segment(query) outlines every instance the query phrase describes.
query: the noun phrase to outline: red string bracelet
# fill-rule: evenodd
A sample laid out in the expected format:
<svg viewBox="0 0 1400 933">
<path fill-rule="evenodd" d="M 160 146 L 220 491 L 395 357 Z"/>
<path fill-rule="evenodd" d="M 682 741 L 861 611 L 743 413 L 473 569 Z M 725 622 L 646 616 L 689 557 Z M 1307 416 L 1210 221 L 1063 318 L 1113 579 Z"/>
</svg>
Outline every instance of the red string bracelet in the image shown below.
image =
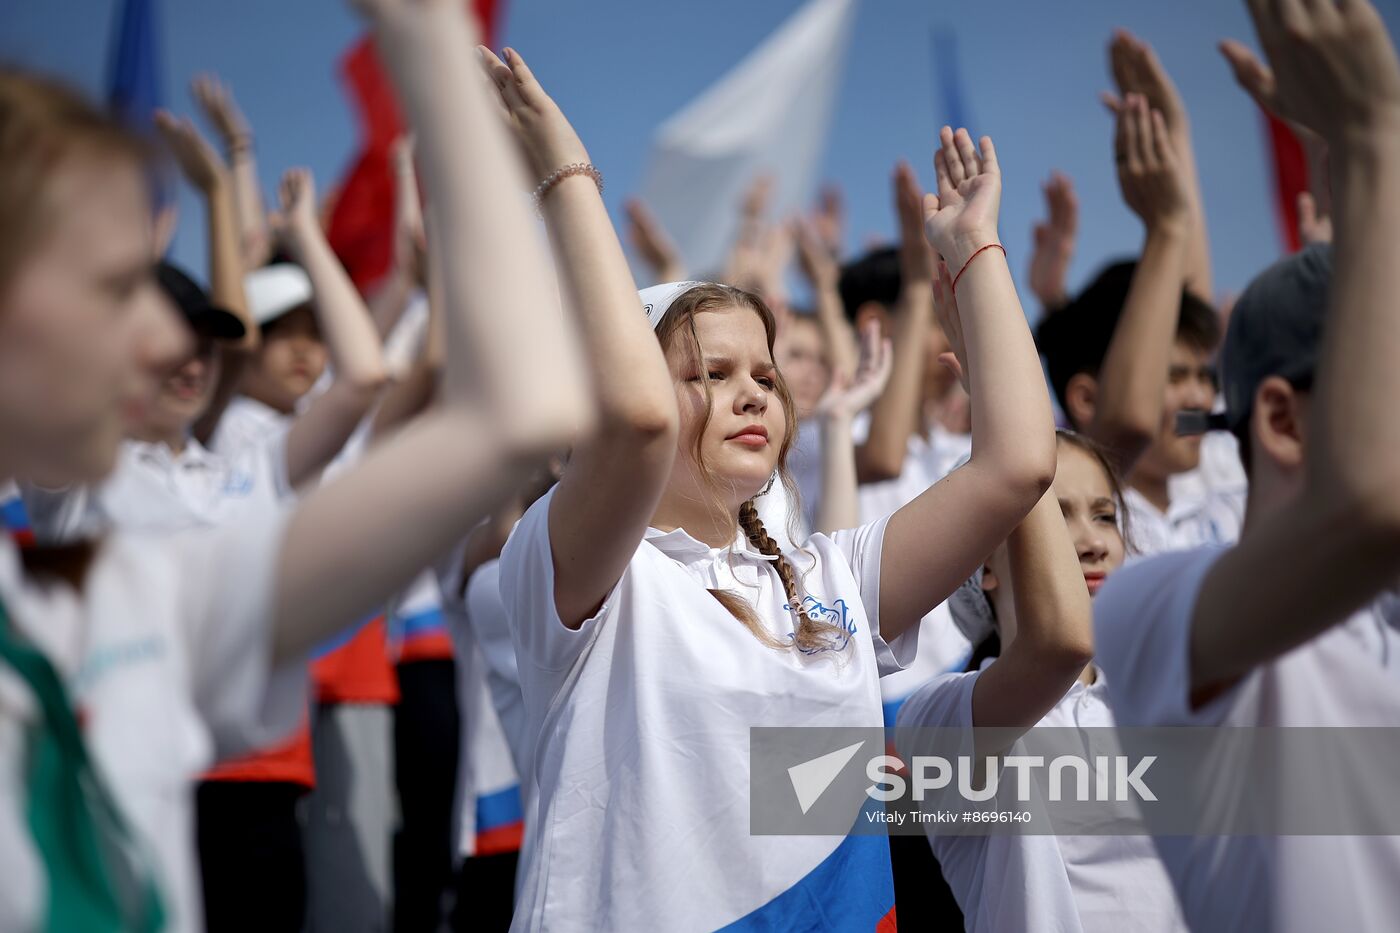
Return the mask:
<svg viewBox="0 0 1400 933">
<path fill-rule="evenodd" d="M 1000 243 L 990 243 L 976 250 L 967 260 L 954 278 L 952 284 L 952 288 L 955 293 L 958 282 L 964 273 L 974 260 L 984 252 L 990 249 L 996 249 L 1002 252 L 1004 257 L 1006 257 L 1006 250 Z"/>
</svg>

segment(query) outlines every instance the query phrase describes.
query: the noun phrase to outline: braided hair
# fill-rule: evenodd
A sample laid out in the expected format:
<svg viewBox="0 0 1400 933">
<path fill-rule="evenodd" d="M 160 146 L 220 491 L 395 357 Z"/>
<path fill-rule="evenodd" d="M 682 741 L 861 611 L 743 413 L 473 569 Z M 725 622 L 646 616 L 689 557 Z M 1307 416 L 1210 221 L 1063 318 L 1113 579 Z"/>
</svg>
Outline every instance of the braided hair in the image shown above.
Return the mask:
<svg viewBox="0 0 1400 933">
<path fill-rule="evenodd" d="M 791 637 L 776 637 L 745 598 L 731 591 L 712 589 L 707 591 L 762 643 L 776 649 L 797 649 L 807 653 L 843 648 L 848 636 L 842 627 L 810 617 L 803 609 L 803 594 L 798 573 L 759 518 L 755 499 L 746 500 L 739 509 L 737 533 L 741 530 L 751 545 L 764 554 L 775 558 L 774 567 L 781 580 L 794 623 Z M 770 357 L 776 334 L 775 316 L 758 295 L 726 285 L 707 283 L 691 288 L 675 300 L 656 332 L 663 347 L 668 347 L 678 332 L 687 330 L 693 352 L 699 357 L 699 341 L 693 317 L 700 312 L 736 307 L 752 309 L 764 323 Z M 775 379 L 775 391 L 784 409 L 786 429 L 777 464 L 777 475 L 790 500 L 796 503 L 797 488 L 786 468 L 787 457 L 796 437 L 796 421 L 790 392 L 779 371 Z M 705 427 L 712 412 L 713 402 L 708 384 L 702 382 L 706 403 L 704 422 L 695 434 L 693 457 L 710 493 L 710 509 L 734 522 L 719 491 L 721 483 L 705 463 L 700 446 Z"/>
</svg>

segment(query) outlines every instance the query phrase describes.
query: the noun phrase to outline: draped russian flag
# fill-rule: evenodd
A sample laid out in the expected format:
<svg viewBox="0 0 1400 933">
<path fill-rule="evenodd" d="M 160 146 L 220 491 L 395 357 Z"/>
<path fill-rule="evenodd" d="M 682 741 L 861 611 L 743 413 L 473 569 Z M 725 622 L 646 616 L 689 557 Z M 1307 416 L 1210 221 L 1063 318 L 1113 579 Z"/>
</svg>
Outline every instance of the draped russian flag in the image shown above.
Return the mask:
<svg viewBox="0 0 1400 933">
<path fill-rule="evenodd" d="M 362 139 L 360 151 L 340 184 L 326 231 L 332 246 L 360 290 L 365 291 L 389 271 L 393 254 L 394 179 L 391 172 L 390 149 L 394 141 L 405 132 L 404 122 L 391 85 L 378 58 L 371 37 L 366 36 L 357 41 L 343 56 L 340 69 L 358 113 Z M 494 46 L 498 22 L 506 0 L 470 0 L 485 44 Z"/>
</svg>

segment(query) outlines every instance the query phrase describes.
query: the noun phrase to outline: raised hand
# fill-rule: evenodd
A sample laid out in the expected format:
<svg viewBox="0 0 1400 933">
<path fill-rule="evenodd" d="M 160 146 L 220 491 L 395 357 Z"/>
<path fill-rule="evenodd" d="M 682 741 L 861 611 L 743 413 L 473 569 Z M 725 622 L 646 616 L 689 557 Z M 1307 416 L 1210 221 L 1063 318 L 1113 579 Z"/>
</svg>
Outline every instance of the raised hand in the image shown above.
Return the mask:
<svg viewBox="0 0 1400 933">
<path fill-rule="evenodd" d="M 311 172 L 304 168 L 295 168 L 285 171 L 279 187 L 280 209 L 270 220 L 277 235 L 289 246 L 306 233 L 320 234 L 320 224 L 317 216 L 314 183 Z"/>
<path fill-rule="evenodd" d="M 678 281 L 685 278 L 684 264 L 673 242 L 660 223 L 643 202 L 636 198 L 630 198 L 623 204 L 628 223 L 628 240 L 637 254 L 652 271 L 657 282 L 667 282 Z"/>
<path fill-rule="evenodd" d="M 1240 84 L 1268 111 L 1315 132 L 1333 145 L 1347 143 L 1383 124 L 1392 128 L 1400 126 L 1400 64 L 1381 17 L 1367 0 L 1274 4 L 1251 0 L 1249 9 L 1271 68 L 1258 60 L 1247 48 L 1235 41 L 1222 42 L 1221 51 L 1229 61 Z"/>
<path fill-rule="evenodd" d="M 589 163 L 589 156 L 577 134 L 555 102 L 543 89 L 520 54 L 511 48 L 503 49 L 503 60 L 481 45 L 478 50 L 486 72 L 496 89 L 509 121 L 537 182 L 568 164 Z"/>
<path fill-rule="evenodd" d="M 911 282 L 931 282 L 935 272 L 936 257 L 924 230 L 923 193 L 912 168 L 907 162 L 901 161 L 895 167 L 893 178 L 894 200 L 900 236 L 899 254 L 902 279 Z"/>
<path fill-rule="evenodd" d="M 209 123 L 218 135 L 226 151 L 230 152 L 251 145 L 251 131 L 247 121 L 228 87 L 215 75 L 206 73 L 197 76 L 192 83 L 191 91 Z"/>
<path fill-rule="evenodd" d="M 1063 305 L 1068 299 L 1067 282 L 1068 268 L 1074 252 L 1078 222 L 1078 201 L 1070 178 L 1056 170 L 1042 187 L 1047 209 L 1047 219 L 1033 226 L 1033 250 L 1029 270 L 1029 285 L 1044 309 L 1053 310 Z"/>
<path fill-rule="evenodd" d="M 951 348 L 956 365 L 954 369 L 965 392 L 971 394 L 967 361 L 967 354 L 959 310 L 948 267 L 945 263 L 939 261 L 934 283 L 933 292 L 935 316 Z M 940 361 L 949 364 L 940 357 Z"/>
<path fill-rule="evenodd" d="M 1138 94 L 1145 98 L 1149 107 L 1162 113 L 1168 132 L 1172 135 L 1174 144 L 1185 144 L 1183 134 L 1189 132 L 1188 115 L 1180 94 L 1150 45 L 1137 38 L 1127 31 L 1119 28 L 1109 44 L 1110 67 L 1118 92 L 1117 96 L 1105 94 L 1105 101 L 1116 111 L 1129 94 Z"/>
<path fill-rule="evenodd" d="M 819 225 L 814 220 L 797 220 L 795 224 L 797 258 L 801 272 L 814 291 L 836 288 L 839 280 L 840 270 L 835 257 L 829 250 L 829 244 L 820 231 Z"/>
<path fill-rule="evenodd" d="M 893 345 L 891 339 L 882 337 L 879 322 L 873 319 L 867 321 L 860 331 L 860 350 L 858 367 L 854 375 L 839 371 L 833 373 L 830 385 L 817 405 L 817 414 L 824 416 L 853 416 L 869 407 L 884 391 L 893 368 Z"/>
<path fill-rule="evenodd" d="M 184 176 L 199 191 L 206 194 L 224 181 L 227 175 L 227 167 L 218 153 L 198 131 L 188 118 L 178 118 L 166 110 L 158 110 L 155 115 L 155 124 L 162 138 L 179 165 Z"/>
<path fill-rule="evenodd" d="M 1117 124 L 1114 144 L 1119 184 L 1124 200 L 1150 230 L 1165 224 L 1186 225 L 1189 221 L 1189 205 L 1186 180 L 1183 176 L 1180 160 L 1171 144 L 1164 116 L 1158 110 L 1149 111 L 1147 100 L 1139 94 L 1129 93 L 1117 113 Z"/>
<path fill-rule="evenodd" d="M 843 252 L 845 228 L 845 211 L 843 195 L 840 188 L 835 185 L 824 185 L 820 191 L 817 206 L 810 216 L 810 221 L 826 250 L 838 262 Z"/>
<path fill-rule="evenodd" d="M 1331 216 L 1322 212 L 1314 196 L 1308 192 L 1300 192 L 1297 199 L 1298 231 L 1301 242 L 1305 245 L 1320 243 L 1331 243 L 1333 238 L 1333 228 Z"/>
<path fill-rule="evenodd" d="M 390 154 L 395 175 L 394 248 L 395 265 L 409 281 L 422 288 L 427 288 L 427 244 L 414 161 L 414 143 L 411 136 L 403 136 L 393 143 Z"/>
<path fill-rule="evenodd" d="M 1000 172 L 991 138 L 983 135 L 977 148 L 965 129 L 953 130 L 945 125 L 940 132 L 941 148 L 935 152 L 934 161 L 938 184 L 938 194 L 927 194 L 924 199 L 924 218 L 927 237 L 939 254 L 952 265 L 960 269 L 978 249 L 999 241 L 997 223 L 1001 190 Z"/>
</svg>

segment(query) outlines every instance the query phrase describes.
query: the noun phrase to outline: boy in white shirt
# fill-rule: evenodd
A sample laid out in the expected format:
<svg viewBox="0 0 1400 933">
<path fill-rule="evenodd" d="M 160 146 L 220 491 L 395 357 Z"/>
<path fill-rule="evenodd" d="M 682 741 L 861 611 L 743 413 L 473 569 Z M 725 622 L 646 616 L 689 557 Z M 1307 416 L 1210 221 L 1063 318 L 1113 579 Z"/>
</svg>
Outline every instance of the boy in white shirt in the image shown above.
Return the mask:
<svg viewBox="0 0 1400 933">
<path fill-rule="evenodd" d="M 1365 1 L 1250 8 L 1275 74 L 1237 42 L 1223 47 L 1243 85 L 1276 113 L 1318 133 L 1328 142 L 1336 207 L 1335 273 L 1327 249 L 1316 246 L 1261 273 L 1235 306 L 1224 353 L 1226 422 L 1240 442 L 1250 475 L 1248 522 L 1238 546 L 1166 555 L 1126 569 L 1107 585 L 1095 605 L 1097 650 L 1119 726 L 1394 726 L 1400 719 L 1400 646 L 1394 607 L 1382 597 L 1400 575 L 1400 426 L 1391 407 L 1400 394 L 1397 246 L 1400 242 L 1400 66 L 1379 15 Z M 1385 929 L 1400 915 L 1400 842 L 1394 836 L 1271 836 L 1157 837 L 1156 843 L 1193 930 Z M 1219 786 L 1218 800 L 1227 801 L 1242 788 Z M 1357 800 L 1356 805 L 1393 806 L 1393 800 Z"/>
</svg>

